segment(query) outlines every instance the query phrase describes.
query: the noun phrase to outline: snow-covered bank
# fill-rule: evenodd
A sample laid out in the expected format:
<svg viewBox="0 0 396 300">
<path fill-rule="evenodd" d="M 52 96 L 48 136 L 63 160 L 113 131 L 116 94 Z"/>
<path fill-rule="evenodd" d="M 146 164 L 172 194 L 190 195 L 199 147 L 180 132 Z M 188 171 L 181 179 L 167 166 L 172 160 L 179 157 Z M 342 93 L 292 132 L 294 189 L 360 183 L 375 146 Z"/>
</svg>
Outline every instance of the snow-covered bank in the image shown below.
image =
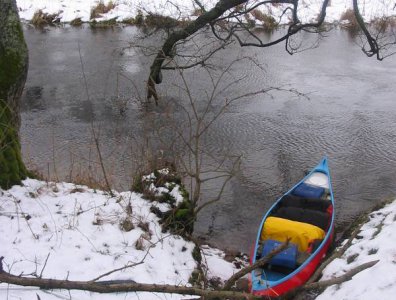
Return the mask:
<svg viewBox="0 0 396 300">
<path fill-rule="evenodd" d="M 113 198 L 104 192 L 68 183 L 49 183 L 31 179 L 26 179 L 21 186 L 15 186 L 6 191 L 0 190 L 0 256 L 4 256 L 3 264 L 4 270 L 14 274 L 40 276 L 47 278 L 78 280 L 91 280 L 109 271 L 121 269 L 101 278 L 105 280 L 132 280 L 143 283 L 156 283 L 178 285 L 189 285 L 189 279 L 198 265 L 193 256 L 194 244 L 168 232 L 163 232 L 156 216 L 151 211 L 152 204 L 163 212 L 169 210 L 169 204 L 154 202 L 142 199 L 141 194 L 130 192 L 115 193 Z M 354 276 L 352 280 L 326 289 L 317 299 L 321 300 L 332 299 L 393 299 L 396 292 L 396 200 L 383 208 L 370 214 L 368 222 L 363 225 L 352 245 L 341 258 L 335 260 L 326 267 L 322 280 L 338 277 L 354 267 L 373 260 L 380 260 L 376 265 Z M 0 299 L 37 299 L 36 294 L 42 299 L 152 299 L 154 294 L 140 293 L 99 294 L 79 291 L 48 291 L 7 285 L 3 283 L 0 287 Z M 228 279 L 236 270 L 235 264 L 225 261 L 225 252 L 203 245 L 201 252 L 204 270 L 209 278 Z M 189 296 L 155 294 L 155 299 L 193 299 Z M 183 198 L 179 193 L 179 187 L 173 185 L 168 190 L 178 202 Z M 165 191 L 165 187 L 153 192 Z"/>
<path fill-rule="evenodd" d="M 175 0 L 171 1 L 167 0 L 155 0 L 151 1 L 133 0 L 112 0 L 115 8 L 104 14 L 101 20 L 107 20 L 115 18 L 120 21 L 135 17 L 140 10 L 143 14 L 154 13 L 181 19 L 186 19 L 195 18 L 194 13 L 199 7 L 191 0 Z M 92 8 L 98 4 L 101 0 L 17 0 L 21 18 L 25 20 L 31 20 L 36 11 L 41 10 L 45 13 L 50 14 L 58 14 L 61 22 L 69 22 L 79 17 L 84 22 L 89 21 Z M 363 17 L 367 21 L 384 16 L 392 16 L 396 15 L 396 11 L 393 0 L 360 0 L 360 9 Z M 302 21 L 313 21 L 317 19 L 323 0 L 300 0 L 299 15 Z M 326 22 L 338 22 L 345 11 L 352 8 L 352 0 L 332 0 L 327 10 Z M 283 14 L 285 5 L 268 5 L 260 7 L 260 11 L 277 19 Z M 214 0 L 200 0 L 206 9 L 210 9 L 218 1 Z M 249 7 L 260 1 L 254 0 L 248 2 Z M 283 23 L 288 22 L 288 18 L 283 18 Z M 103 0 L 102 2 L 106 4 L 111 0 Z"/>
<path fill-rule="evenodd" d="M 370 300 L 375 299 L 390 300 L 395 299 L 396 289 L 396 200 L 379 210 L 372 212 L 369 216 L 369 221 L 362 226 L 361 230 L 350 246 L 341 258 L 336 259 L 327 266 L 324 271 L 322 280 L 325 280 L 342 275 L 353 268 L 370 261 L 380 260 L 376 265 L 357 274 L 351 280 L 344 283 L 327 288 L 322 294 L 317 297 L 317 300 L 337 299 L 360 300 Z"/>
<path fill-rule="evenodd" d="M 102 280 L 129 279 L 137 282 L 179 285 L 187 285 L 193 271 L 198 267 L 192 253 L 195 245 L 179 236 L 162 231 L 157 218 L 149 209 L 153 205 L 163 211 L 169 210 L 169 204 L 148 201 L 141 198 L 140 194 L 129 192 L 117 193 L 113 198 L 103 192 L 68 183 L 48 183 L 27 178 L 21 186 L 15 186 L 6 191 L 0 190 L 0 256 L 4 256 L 3 265 L 4 270 L 14 274 L 34 275 L 49 278 L 76 280 L 91 280 L 109 271 L 127 266 L 131 266 L 103 277 Z M 36 293 L 43 299 L 154 299 L 153 295 L 145 293 L 126 293 L 103 295 L 79 291 L 71 291 L 70 298 L 68 291 L 44 291 L 34 288 L 23 288 L 4 284 L 0 285 L 0 299 L 36 299 Z M 224 252 L 206 246 L 202 252 L 203 263 L 207 262 L 207 273 L 211 276 L 226 279 L 237 270 L 233 263 L 223 260 Z M 178 295 L 155 295 L 156 299 L 186 299 Z M 177 186 L 172 189 L 177 193 Z"/>
</svg>

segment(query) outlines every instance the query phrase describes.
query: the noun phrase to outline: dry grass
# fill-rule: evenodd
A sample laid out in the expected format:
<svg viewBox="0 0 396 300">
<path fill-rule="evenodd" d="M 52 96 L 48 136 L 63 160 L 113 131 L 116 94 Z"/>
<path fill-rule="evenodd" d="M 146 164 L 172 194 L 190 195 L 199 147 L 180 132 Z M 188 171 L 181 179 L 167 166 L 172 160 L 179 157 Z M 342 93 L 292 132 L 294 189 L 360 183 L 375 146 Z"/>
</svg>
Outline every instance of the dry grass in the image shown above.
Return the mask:
<svg viewBox="0 0 396 300">
<path fill-rule="evenodd" d="M 128 232 L 134 229 L 135 227 L 131 219 L 130 218 L 126 218 L 122 220 L 120 224 L 120 229 L 123 231 Z"/>
<path fill-rule="evenodd" d="M 372 248 L 368 251 L 368 255 L 372 255 L 377 253 L 378 252 L 378 248 Z"/>
<path fill-rule="evenodd" d="M 37 27 L 40 27 L 49 25 L 53 25 L 60 22 L 59 14 L 49 14 L 45 13 L 41 10 L 39 10 L 35 12 L 30 23 Z"/>
<path fill-rule="evenodd" d="M 150 225 L 149 223 L 142 220 L 140 220 L 137 226 L 143 230 L 144 232 L 152 234 L 150 232 Z"/>
<path fill-rule="evenodd" d="M 82 18 L 77 18 L 73 19 L 70 23 L 71 26 L 81 26 L 83 23 L 81 19 Z"/>
<path fill-rule="evenodd" d="M 97 173 L 95 177 L 89 172 L 82 172 L 77 174 L 76 174 L 70 178 L 69 177 L 69 181 L 74 183 L 78 185 L 82 185 L 86 186 L 95 190 L 101 190 L 105 191 L 108 190 L 106 183 L 103 178 L 101 178 Z"/>
<path fill-rule="evenodd" d="M 245 5 L 244 4 L 240 4 L 236 6 L 235 5 L 234 10 L 236 12 L 241 12 L 245 7 Z"/>
<path fill-rule="evenodd" d="M 146 16 L 145 21 L 145 25 L 149 27 L 165 29 L 170 29 L 180 25 L 180 21 L 176 20 L 176 19 L 158 14 L 151 14 L 151 13 Z"/>
<path fill-rule="evenodd" d="M 355 261 L 356 259 L 359 255 L 360 254 L 356 253 L 354 254 L 353 254 L 347 257 L 347 264 L 349 264 Z"/>
<path fill-rule="evenodd" d="M 137 250 L 141 250 L 141 251 L 145 250 L 144 244 L 144 240 L 142 236 L 135 242 L 135 249 Z"/>
<path fill-rule="evenodd" d="M 192 13 L 191 15 L 194 16 L 198 17 L 199 16 L 203 14 L 205 12 L 200 8 L 195 8 Z"/>
<path fill-rule="evenodd" d="M 377 31 L 382 32 L 386 32 L 386 31 L 394 29 L 396 26 L 396 17 L 394 16 L 388 16 L 390 17 L 386 17 L 378 18 L 372 21 L 372 23 L 371 23 Z"/>
<path fill-rule="evenodd" d="M 250 14 L 245 14 L 244 17 L 246 21 L 249 28 L 252 28 L 256 26 L 256 23 L 254 18 L 253 20 Z"/>
<path fill-rule="evenodd" d="M 277 27 L 278 25 L 275 19 L 270 15 L 268 15 L 264 13 L 259 10 L 255 9 L 256 10 L 251 11 L 251 14 L 254 19 L 262 22 L 264 27 L 267 29 L 273 29 Z"/>
<path fill-rule="evenodd" d="M 111 19 L 100 21 L 96 21 L 95 19 L 90 22 L 90 26 L 94 28 L 105 28 L 117 25 L 116 17 Z"/>
<path fill-rule="evenodd" d="M 91 9 L 90 19 L 94 19 L 100 17 L 104 14 L 115 8 L 115 4 L 111 1 L 106 5 L 103 1 L 100 1 L 97 5 Z"/>
<path fill-rule="evenodd" d="M 144 16 L 141 10 L 138 10 L 137 14 L 134 19 L 134 25 L 140 26 L 144 24 Z"/>
<path fill-rule="evenodd" d="M 357 29 L 359 26 L 354 13 L 353 9 L 349 9 L 342 13 L 342 14 L 340 18 L 340 21 L 347 21 L 348 23 L 346 26 L 349 28 L 353 29 Z"/>
</svg>

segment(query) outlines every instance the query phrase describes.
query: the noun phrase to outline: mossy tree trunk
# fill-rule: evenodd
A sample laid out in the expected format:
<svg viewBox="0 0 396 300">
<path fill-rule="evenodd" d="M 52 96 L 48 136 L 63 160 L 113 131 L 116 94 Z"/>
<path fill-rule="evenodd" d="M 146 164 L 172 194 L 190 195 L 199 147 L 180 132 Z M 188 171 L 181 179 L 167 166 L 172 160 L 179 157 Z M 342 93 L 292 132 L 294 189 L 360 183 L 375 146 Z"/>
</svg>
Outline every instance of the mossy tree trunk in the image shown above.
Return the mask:
<svg viewBox="0 0 396 300">
<path fill-rule="evenodd" d="M 21 149 L 19 141 L 20 114 L 19 109 L 19 102 L 26 79 L 28 68 L 28 52 L 19 18 L 15 0 L 1 0 L 0 3 L 0 187 L 6 189 L 19 182 L 26 177 L 27 171 L 21 157 Z"/>
</svg>

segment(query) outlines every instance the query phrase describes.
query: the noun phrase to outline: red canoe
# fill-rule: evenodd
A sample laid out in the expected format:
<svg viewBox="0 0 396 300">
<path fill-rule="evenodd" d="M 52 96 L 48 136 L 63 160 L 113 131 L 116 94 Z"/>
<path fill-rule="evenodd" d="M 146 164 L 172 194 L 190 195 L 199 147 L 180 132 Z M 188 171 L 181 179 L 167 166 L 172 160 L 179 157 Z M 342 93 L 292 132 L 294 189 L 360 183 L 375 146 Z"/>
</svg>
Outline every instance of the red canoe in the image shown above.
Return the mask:
<svg viewBox="0 0 396 300">
<path fill-rule="evenodd" d="M 285 194 L 275 202 L 264 216 L 260 225 L 251 258 L 252 264 L 272 251 L 285 241 L 289 239 L 289 247 L 275 256 L 262 268 L 257 269 L 251 273 L 250 278 L 251 291 L 254 295 L 269 296 L 279 296 L 305 283 L 312 275 L 326 254 L 333 240 L 334 230 L 334 199 L 331 184 L 331 180 L 326 157 L 311 171 L 311 172 Z"/>
</svg>

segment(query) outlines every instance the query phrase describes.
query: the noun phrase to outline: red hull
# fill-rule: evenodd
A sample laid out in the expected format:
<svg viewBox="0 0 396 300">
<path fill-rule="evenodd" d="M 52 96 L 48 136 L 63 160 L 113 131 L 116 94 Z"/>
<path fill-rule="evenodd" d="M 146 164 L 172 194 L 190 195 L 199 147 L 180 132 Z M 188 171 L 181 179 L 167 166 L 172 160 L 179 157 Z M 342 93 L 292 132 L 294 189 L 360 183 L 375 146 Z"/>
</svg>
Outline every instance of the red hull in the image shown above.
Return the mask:
<svg viewBox="0 0 396 300">
<path fill-rule="evenodd" d="M 302 269 L 296 274 L 294 276 L 278 285 L 272 287 L 264 290 L 258 291 L 251 291 L 254 295 L 270 297 L 274 297 L 279 296 L 293 289 L 302 285 L 308 281 L 308 280 L 313 274 L 327 252 L 333 240 L 334 229 L 332 227 L 330 237 L 326 243 L 313 259 Z"/>
</svg>

